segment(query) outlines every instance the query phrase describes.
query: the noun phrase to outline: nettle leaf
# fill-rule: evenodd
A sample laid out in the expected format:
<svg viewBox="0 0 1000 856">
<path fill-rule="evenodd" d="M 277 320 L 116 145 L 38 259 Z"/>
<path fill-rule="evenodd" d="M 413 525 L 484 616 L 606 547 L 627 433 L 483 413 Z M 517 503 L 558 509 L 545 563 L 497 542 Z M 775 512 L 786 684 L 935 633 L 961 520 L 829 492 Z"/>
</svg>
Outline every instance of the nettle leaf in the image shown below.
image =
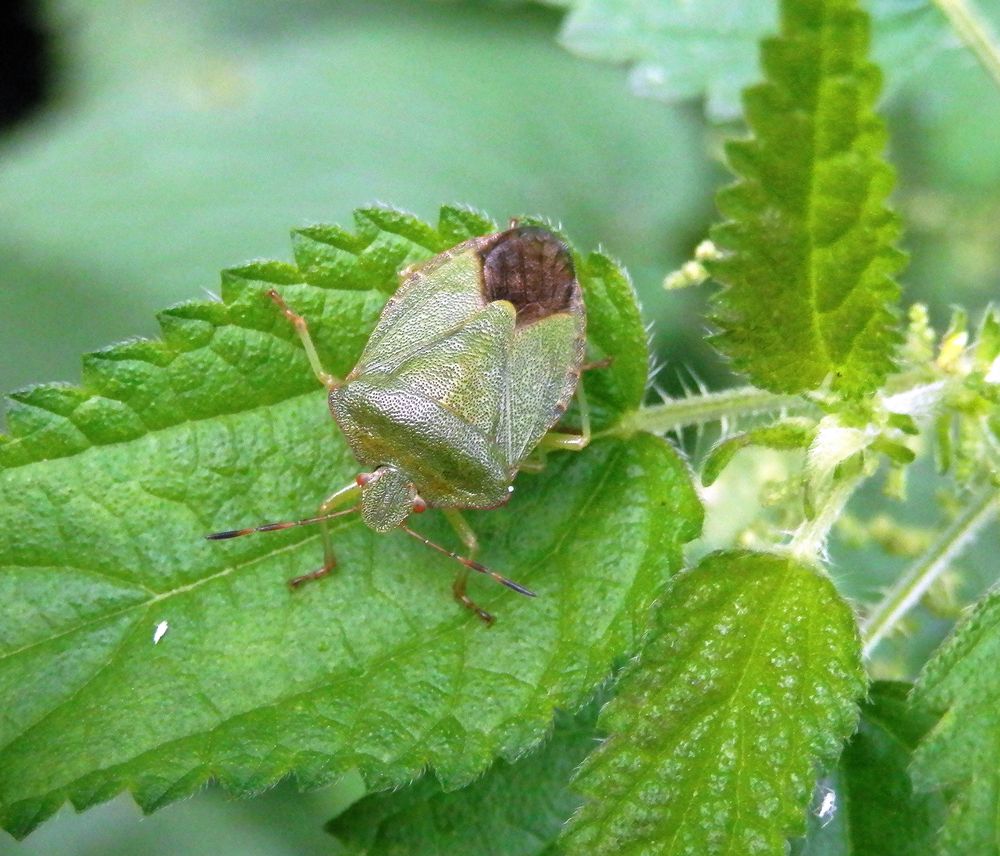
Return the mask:
<svg viewBox="0 0 1000 856">
<path fill-rule="evenodd" d="M 292 772 L 304 787 L 322 784 L 358 767 L 371 790 L 397 786 L 431 767 L 447 788 L 467 784 L 497 757 L 514 758 L 542 738 L 557 707 L 574 710 L 589 697 L 617 659 L 635 649 L 657 592 L 681 560 L 681 546 L 700 530 L 701 510 L 684 464 L 667 444 L 650 435 L 601 440 L 581 455 L 551 455 L 544 473 L 519 476 L 513 501 L 505 509 L 468 515 L 480 537 L 483 561 L 532 587 L 537 599 L 520 598 L 482 578 L 472 581 L 474 597 L 499 617 L 489 630 L 450 598 L 453 563 L 400 533 L 378 537 L 355 519 L 344 518 L 331 530 L 340 565 L 332 577 L 292 593 L 284 581 L 320 564 L 318 533 L 302 528 L 221 543 L 205 541 L 203 534 L 243 524 L 308 516 L 326 494 L 353 479 L 357 465 L 334 424 L 294 332 L 264 294 L 274 286 L 309 320 L 324 363 L 339 374 L 352 367 L 402 267 L 495 226 L 480 215 L 450 207 L 436 229 L 395 210 L 358 211 L 354 232 L 318 226 L 295 233 L 296 265 L 259 261 L 223 274 L 221 302 L 186 303 L 162 313 L 163 341 L 129 342 L 86 357 L 83 387 L 41 386 L 12 396 L 8 435 L 0 446 L 0 718 L 0 825 L 22 836 L 67 800 L 83 809 L 128 788 L 145 811 L 186 796 L 213 778 L 236 794 L 253 794 Z M 616 342 L 622 318 L 635 317 L 634 336 L 645 335 L 631 294 L 581 272 L 586 299 L 615 312 L 591 311 L 589 330 L 598 349 Z M 591 392 L 607 414 L 637 407 L 641 394 L 628 380 L 646 366 L 625 351 Z M 445 545 L 457 541 L 439 514 L 429 513 L 414 526 Z"/>
<path fill-rule="evenodd" d="M 631 65 L 629 84 L 634 94 L 670 101 L 704 96 L 709 117 L 719 120 L 735 119 L 739 113 L 739 92 L 752 83 L 757 74 L 757 43 L 774 30 L 778 15 L 774 0 L 757 0 L 751 4 L 734 0 L 702 0 L 696 3 L 664 3 L 659 0 L 564 0 L 555 4 L 569 8 L 558 41 L 571 52 L 587 58 Z M 875 54 L 881 64 L 902 80 L 949 43 L 949 32 L 945 20 L 927 0 L 874 0 L 869 5 L 875 23 Z"/>
<path fill-rule="evenodd" d="M 595 731 L 597 704 L 591 704 L 575 717 L 558 714 L 552 736 L 542 747 L 513 763 L 498 760 L 482 778 L 463 789 L 446 793 L 435 780 L 425 777 L 410 787 L 390 794 L 367 796 L 326 827 L 353 851 L 371 856 L 406 854 L 410 856 L 449 856 L 473 852 L 479 856 L 540 856 L 553 846 L 565 821 L 580 804 L 580 799 L 567 785 L 575 769 L 596 744 Z"/>
<path fill-rule="evenodd" d="M 899 289 L 894 279 L 905 259 L 893 245 L 899 234 L 898 218 L 884 205 L 893 183 L 893 172 L 881 155 L 886 137 L 883 123 L 872 109 L 881 83 L 878 69 L 866 58 L 869 20 L 853 0 L 783 0 L 781 36 L 763 41 L 762 56 L 766 82 L 747 90 L 743 99 L 752 137 L 727 144 L 727 160 L 739 181 L 719 192 L 716 203 L 726 220 L 711 231 L 721 257 L 705 262 L 710 274 L 725 286 L 715 297 L 714 320 L 721 330 L 714 341 L 757 385 L 773 391 L 791 393 L 811 390 L 832 376 L 834 388 L 853 398 L 874 390 L 893 367 L 893 350 L 901 340 L 895 310 Z"/>
<path fill-rule="evenodd" d="M 908 770 L 914 749 L 936 720 L 931 714 L 907 702 L 911 684 L 901 682 L 877 681 L 871 685 L 868 697 L 862 705 L 859 727 L 845 748 L 835 771 L 823 781 L 819 802 L 810 819 L 810 831 L 807 839 L 796 843 L 793 852 L 798 856 L 910 856 L 935 852 L 934 839 L 941 808 L 938 794 L 915 794 Z M 828 816 L 821 817 L 823 799 L 832 793 L 832 803 Z"/>
<path fill-rule="evenodd" d="M 598 725 L 612 736 L 585 762 L 576 784 L 588 800 L 570 826 L 564 842 L 569 854 L 630 854 L 783 853 L 788 835 L 802 834 L 816 770 L 836 759 L 842 741 L 853 731 L 857 716 L 855 701 L 865 687 L 854 616 L 827 577 L 786 557 L 744 552 L 719 552 L 706 557 L 698 567 L 675 578 L 657 612 L 653 632 L 638 664 L 621 679 L 618 694 L 603 711 Z"/>
<path fill-rule="evenodd" d="M 1000 652 L 1000 590 L 993 589 L 958 627 L 925 667 L 914 690 L 913 701 L 942 714 L 940 721 L 925 737 L 915 752 L 912 773 L 916 787 L 921 790 L 944 789 L 949 798 L 948 810 L 936 852 L 944 854 L 997 854 L 1000 850 L 1000 672 L 996 669 Z"/>
</svg>

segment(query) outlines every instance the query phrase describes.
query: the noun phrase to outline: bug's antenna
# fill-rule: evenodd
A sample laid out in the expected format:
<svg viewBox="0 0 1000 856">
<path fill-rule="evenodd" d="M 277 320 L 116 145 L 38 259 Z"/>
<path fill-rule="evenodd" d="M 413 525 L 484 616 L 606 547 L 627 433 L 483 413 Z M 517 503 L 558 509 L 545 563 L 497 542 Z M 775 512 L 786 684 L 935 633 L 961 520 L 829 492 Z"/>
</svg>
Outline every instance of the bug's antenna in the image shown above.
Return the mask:
<svg viewBox="0 0 1000 856">
<path fill-rule="evenodd" d="M 357 506 L 328 514 L 300 520 L 268 523 L 259 526 L 213 533 L 204 537 L 209 540 L 224 540 L 238 537 L 258 532 L 268 532 L 281 530 L 294 527 L 319 523 L 359 511 Z"/>
<path fill-rule="evenodd" d="M 534 592 L 473 560 L 459 555 L 431 541 L 405 525 L 401 525 L 401 529 L 427 546 L 454 559 L 469 568 L 492 578 L 503 585 L 523 595 L 530 597 L 537 596 Z"/>
</svg>

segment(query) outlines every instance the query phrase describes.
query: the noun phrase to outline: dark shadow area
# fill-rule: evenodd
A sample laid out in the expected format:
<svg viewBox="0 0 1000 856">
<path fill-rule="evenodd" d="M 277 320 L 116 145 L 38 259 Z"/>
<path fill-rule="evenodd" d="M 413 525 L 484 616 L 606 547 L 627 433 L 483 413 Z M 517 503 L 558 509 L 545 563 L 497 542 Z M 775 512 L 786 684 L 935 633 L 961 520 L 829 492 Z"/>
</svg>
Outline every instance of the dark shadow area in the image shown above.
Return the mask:
<svg viewBox="0 0 1000 856">
<path fill-rule="evenodd" d="M 0 131 L 7 128 L 32 114 L 45 100 L 51 91 L 50 40 L 41 23 L 38 4 L 29 0 L 8 0 L 0 5 Z"/>
</svg>

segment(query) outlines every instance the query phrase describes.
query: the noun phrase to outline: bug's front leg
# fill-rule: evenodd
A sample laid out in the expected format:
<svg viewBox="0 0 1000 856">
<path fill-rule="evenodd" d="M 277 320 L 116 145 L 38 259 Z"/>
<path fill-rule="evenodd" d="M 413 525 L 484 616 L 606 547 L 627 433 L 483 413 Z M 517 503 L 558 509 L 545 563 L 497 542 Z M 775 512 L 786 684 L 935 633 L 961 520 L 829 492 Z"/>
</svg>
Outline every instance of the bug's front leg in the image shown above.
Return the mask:
<svg viewBox="0 0 1000 856">
<path fill-rule="evenodd" d="M 342 385 L 343 381 L 325 370 L 321 362 L 317 351 L 311 337 L 305 318 L 291 310 L 278 292 L 274 289 L 270 289 L 266 295 L 274 302 L 285 316 L 293 325 L 301 341 L 308 358 L 311 367 L 318 380 L 329 390 Z"/>
<path fill-rule="evenodd" d="M 442 510 L 445 516 L 462 542 L 467 552 L 469 560 L 474 558 L 479 549 L 478 540 L 474 532 L 459 510 L 447 508 Z M 459 570 L 453 583 L 453 595 L 458 602 L 473 612 L 488 626 L 492 624 L 495 619 L 493 615 L 476 604 L 467 594 L 467 581 L 470 567 L 464 566 Z"/>
<path fill-rule="evenodd" d="M 329 574 L 336 565 L 336 559 L 333 551 L 327 521 L 320 521 L 320 529 L 324 552 L 324 561 L 321 567 L 309 573 L 289 579 L 288 584 L 292 589 L 296 589 L 304 583 L 318 579 Z M 321 517 L 327 515 L 348 499 L 356 498 L 361 488 L 355 480 L 351 483 L 333 493 L 320 505 L 317 517 Z"/>
</svg>

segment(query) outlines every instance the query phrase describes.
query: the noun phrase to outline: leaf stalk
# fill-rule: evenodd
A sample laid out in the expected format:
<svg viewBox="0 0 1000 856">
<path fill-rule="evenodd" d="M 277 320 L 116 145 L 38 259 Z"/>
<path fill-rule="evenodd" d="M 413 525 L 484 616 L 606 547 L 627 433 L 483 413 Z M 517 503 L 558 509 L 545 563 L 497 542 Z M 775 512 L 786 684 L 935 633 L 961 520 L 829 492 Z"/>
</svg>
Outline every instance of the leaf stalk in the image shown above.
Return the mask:
<svg viewBox="0 0 1000 856">
<path fill-rule="evenodd" d="M 623 418 L 613 433 L 626 435 L 640 430 L 656 434 L 663 434 L 689 427 L 693 427 L 745 416 L 811 409 L 813 405 L 801 396 L 776 394 L 750 386 L 744 386 L 718 392 L 707 392 L 674 399 L 666 399 L 660 404 L 645 406 Z"/>
<path fill-rule="evenodd" d="M 845 506 L 856 490 L 871 474 L 871 470 L 863 469 L 856 474 L 838 480 L 810 519 L 805 519 L 795 531 L 786 549 L 797 560 L 812 564 L 820 561 L 825 554 L 825 544 L 831 530 L 841 515 Z"/>
<path fill-rule="evenodd" d="M 1000 89 L 1000 46 L 979 12 L 966 0 L 934 0 L 935 4 L 948 19 L 952 27 L 966 45 L 973 53 L 990 76 L 996 86 Z"/>
<path fill-rule="evenodd" d="M 994 485 L 987 485 L 972 497 L 964 510 L 942 533 L 924 555 L 917 559 L 876 606 L 862 623 L 863 656 L 869 657 L 880 642 L 920 600 L 930 587 L 950 566 L 953 561 L 975 538 L 979 531 L 993 519 L 1000 507 L 1000 498 Z"/>
</svg>

